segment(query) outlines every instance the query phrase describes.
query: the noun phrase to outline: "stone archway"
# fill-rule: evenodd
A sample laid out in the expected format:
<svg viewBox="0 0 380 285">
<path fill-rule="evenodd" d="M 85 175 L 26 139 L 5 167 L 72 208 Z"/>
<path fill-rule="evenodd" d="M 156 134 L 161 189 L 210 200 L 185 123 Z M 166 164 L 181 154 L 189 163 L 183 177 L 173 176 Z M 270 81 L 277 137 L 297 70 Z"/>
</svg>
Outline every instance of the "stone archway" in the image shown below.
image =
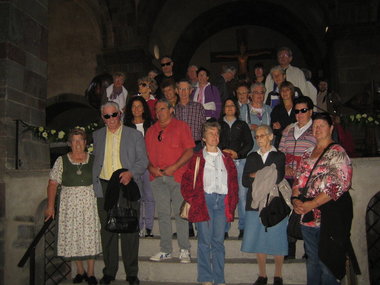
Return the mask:
<svg viewBox="0 0 380 285">
<path fill-rule="evenodd" d="M 287 9 L 282 6 L 264 1 L 251 2 L 243 1 L 233 1 L 210 9 L 202 13 L 191 22 L 187 26 L 180 36 L 173 50 L 172 55 L 176 61 L 178 70 L 185 70 L 194 52 L 200 44 L 212 35 L 226 28 L 248 25 L 264 26 L 280 33 L 284 35 L 296 44 L 303 54 L 306 64 L 315 71 L 321 68 L 323 64 L 325 52 L 323 46 L 320 45 L 321 35 L 317 33 L 313 34 L 313 30 L 319 29 L 325 24 L 319 23 L 320 27 L 311 27 L 306 23 L 306 19 L 295 13 L 294 10 Z M 276 20 L 270 15 L 276 15 Z"/>
</svg>

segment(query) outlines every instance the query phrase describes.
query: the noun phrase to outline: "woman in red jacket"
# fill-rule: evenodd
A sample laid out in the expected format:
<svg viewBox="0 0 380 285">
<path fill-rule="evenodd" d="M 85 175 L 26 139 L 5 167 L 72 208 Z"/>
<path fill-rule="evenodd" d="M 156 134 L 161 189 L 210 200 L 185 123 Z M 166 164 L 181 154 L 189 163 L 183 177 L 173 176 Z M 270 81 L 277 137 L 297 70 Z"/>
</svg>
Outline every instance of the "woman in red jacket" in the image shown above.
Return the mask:
<svg viewBox="0 0 380 285">
<path fill-rule="evenodd" d="M 235 165 L 229 154 L 221 151 L 218 147 L 221 127 L 218 122 L 206 122 L 203 127 L 202 139 L 205 143 L 204 149 L 199 152 L 194 154 L 188 165 L 188 168 L 182 177 L 181 192 L 185 200 L 191 205 L 189 213 L 189 221 L 197 223 L 198 235 L 198 281 L 204 285 L 221 284 L 225 284 L 224 275 L 224 260 L 225 256 L 224 239 L 224 230 L 227 222 L 232 222 L 234 218 L 234 213 L 238 200 L 238 188 L 237 173 Z M 195 170 L 197 162 L 199 160 L 199 169 L 197 174 Z M 194 176 L 196 177 L 194 184 Z"/>
</svg>

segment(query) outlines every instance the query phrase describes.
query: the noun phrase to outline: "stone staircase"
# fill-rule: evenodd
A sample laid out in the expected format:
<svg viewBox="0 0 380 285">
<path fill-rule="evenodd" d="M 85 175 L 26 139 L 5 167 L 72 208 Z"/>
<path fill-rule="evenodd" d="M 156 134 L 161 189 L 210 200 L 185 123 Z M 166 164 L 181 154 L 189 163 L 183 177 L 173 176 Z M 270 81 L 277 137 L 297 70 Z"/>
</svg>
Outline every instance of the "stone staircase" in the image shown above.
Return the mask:
<svg viewBox="0 0 380 285">
<path fill-rule="evenodd" d="M 196 238 L 190 238 L 192 263 L 188 264 L 181 264 L 178 259 L 179 251 L 177 240 L 173 238 L 173 258 L 169 260 L 160 262 L 153 262 L 148 259 L 160 250 L 159 243 L 159 232 L 157 219 L 155 219 L 155 223 L 153 231 L 154 238 L 141 238 L 139 252 L 139 278 L 141 281 L 141 285 L 154 285 L 168 284 L 185 285 L 200 284 L 196 282 L 197 274 L 197 242 Z M 229 233 L 230 238 L 225 241 L 226 254 L 225 271 L 225 278 L 228 285 L 246 285 L 251 284 L 257 279 L 258 273 L 258 266 L 255 254 L 244 253 L 240 251 L 241 241 L 237 239 L 238 234 L 237 225 L 238 218 L 231 225 Z M 283 278 L 286 285 L 306 284 L 306 269 L 305 262 L 302 258 L 303 252 L 303 241 L 297 242 L 297 255 L 295 260 L 285 261 L 283 268 Z M 123 269 L 123 264 L 120 257 L 119 270 L 116 277 L 116 281 L 111 283 L 112 285 L 125 284 L 126 276 Z M 272 256 L 268 256 L 267 265 L 268 283 L 272 284 L 273 280 L 274 266 L 274 261 Z M 104 265 L 100 257 L 95 266 L 95 274 L 98 278 L 102 278 L 102 269 Z M 175 230 L 175 220 L 172 219 L 173 231 Z M 71 284 L 69 280 L 64 283 Z"/>
</svg>

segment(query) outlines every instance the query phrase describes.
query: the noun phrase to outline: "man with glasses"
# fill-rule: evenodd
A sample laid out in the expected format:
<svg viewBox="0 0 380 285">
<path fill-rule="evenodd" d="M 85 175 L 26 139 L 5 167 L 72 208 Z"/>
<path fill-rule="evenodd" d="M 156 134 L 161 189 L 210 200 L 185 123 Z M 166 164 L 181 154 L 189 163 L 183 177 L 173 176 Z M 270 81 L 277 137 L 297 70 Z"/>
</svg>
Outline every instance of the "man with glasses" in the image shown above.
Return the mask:
<svg viewBox="0 0 380 285">
<path fill-rule="evenodd" d="M 293 58 L 291 49 L 287 47 L 281 47 L 277 53 L 277 59 L 280 66 L 285 72 L 286 76 L 286 80 L 291 82 L 293 85 L 298 87 L 301 91 L 304 96 L 309 96 L 308 91 L 306 84 L 306 80 L 304 74 L 301 69 L 298 68 L 291 65 Z M 268 74 L 265 83 L 266 89 L 267 91 L 266 96 L 267 98 L 268 93 L 274 90 L 276 86 L 271 74 Z"/>
<path fill-rule="evenodd" d="M 155 108 L 158 121 L 151 127 L 148 130 L 145 137 L 149 162 L 148 169 L 150 173 L 151 184 L 156 205 L 158 216 L 160 236 L 160 251 L 149 259 L 155 261 L 160 261 L 172 258 L 172 236 L 171 211 L 175 217 L 178 242 L 180 250 L 179 258 L 181 263 L 191 263 L 190 250 L 188 222 L 180 218 L 179 212 L 183 199 L 180 190 L 180 185 L 182 176 L 186 169 L 186 164 L 193 154 L 194 142 L 190 128 L 186 123 L 173 117 L 174 110 L 166 98 L 161 98 L 156 104 Z"/>
<path fill-rule="evenodd" d="M 177 82 L 177 78 L 174 73 L 173 69 L 174 63 L 172 59 L 168 56 L 164 56 L 160 58 L 160 62 L 162 73 L 161 73 L 155 77 L 155 79 L 159 87 L 165 80 L 169 79 L 172 79 Z M 156 98 L 159 99 L 163 97 L 163 95 L 160 89 L 157 90 Z"/>
<path fill-rule="evenodd" d="M 118 104 L 114 102 L 107 102 L 100 107 L 103 120 L 106 126 L 98 130 L 93 133 L 94 147 L 93 184 L 98 206 L 98 212 L 101 224 L 101 233 L 103 256 L 105 266 L 103 270 L 104 275 L 99 284 L 108 284 L 114 280 L 118 269 L 119 259 L 118 238 L 119 234 L 106 231 L 105 226 L 107 218 L 107 213 L 104 209 L 105 195 L 109 181 L 113 173 L 120 169 L 126 169 L 119 175 L 121 184 L 128 185 L 132 178 L 141 188 L 141 177 L 144 173 L 148 164 L 143 136 L 139 131 L 122 125 L 121 120 L 121 114 Z M 138 259 L 139 237 L 138 232 L 135 233 L 124 233 L 120 234 L 121 239 L 122 257 L 127 278 L 130 285 L 139 285 L 138 272 Z M 132 202 L 132 207 L 139 212 L 139 202 Z"/>
<path fill-rule="evenodd" d="M 294 102 L 294 111 L 296 119 L 296 123 L 291 124 L 286 127 L 282 134 L 282 137 L 279 146 L 279 150 L 285 153 L 286 157 L 285 172 L 285 177 L 291 185 L 293 185 L 295 172 L 298 166 L 304 152 L 308 149 L 315 146 L 316 140 L 312 133 L 312 117 L 314 104 L 310 98 L 306 96 L 298 97 Z M 288 242 L 289 246 L 287 259 L 294 259 L 296 251 L 296 239 L 288 237 Z"/>
</svg>

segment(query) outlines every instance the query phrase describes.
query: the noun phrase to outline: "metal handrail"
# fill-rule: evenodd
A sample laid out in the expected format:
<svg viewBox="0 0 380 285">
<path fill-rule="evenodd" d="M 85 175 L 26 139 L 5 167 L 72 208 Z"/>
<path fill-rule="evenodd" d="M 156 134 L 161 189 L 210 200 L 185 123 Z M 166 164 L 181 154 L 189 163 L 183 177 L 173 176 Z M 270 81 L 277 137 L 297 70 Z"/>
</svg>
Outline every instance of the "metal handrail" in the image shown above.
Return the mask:
<svg viewBox="0 0 380 285">
<path fill-rule="evenodd" d="M 20 260 L 18 264 L 18 267 L 23 267 L 30 257 L 30 270 L 29 283 L 30 285 L 34 285 L 35 283 L 35 253 L 36 247 L 39 242 L 49 227 L 53 220 L 52 218 L 49 218 L 44 224 L 30 245 L 23 256 Z"/>
</svg>

